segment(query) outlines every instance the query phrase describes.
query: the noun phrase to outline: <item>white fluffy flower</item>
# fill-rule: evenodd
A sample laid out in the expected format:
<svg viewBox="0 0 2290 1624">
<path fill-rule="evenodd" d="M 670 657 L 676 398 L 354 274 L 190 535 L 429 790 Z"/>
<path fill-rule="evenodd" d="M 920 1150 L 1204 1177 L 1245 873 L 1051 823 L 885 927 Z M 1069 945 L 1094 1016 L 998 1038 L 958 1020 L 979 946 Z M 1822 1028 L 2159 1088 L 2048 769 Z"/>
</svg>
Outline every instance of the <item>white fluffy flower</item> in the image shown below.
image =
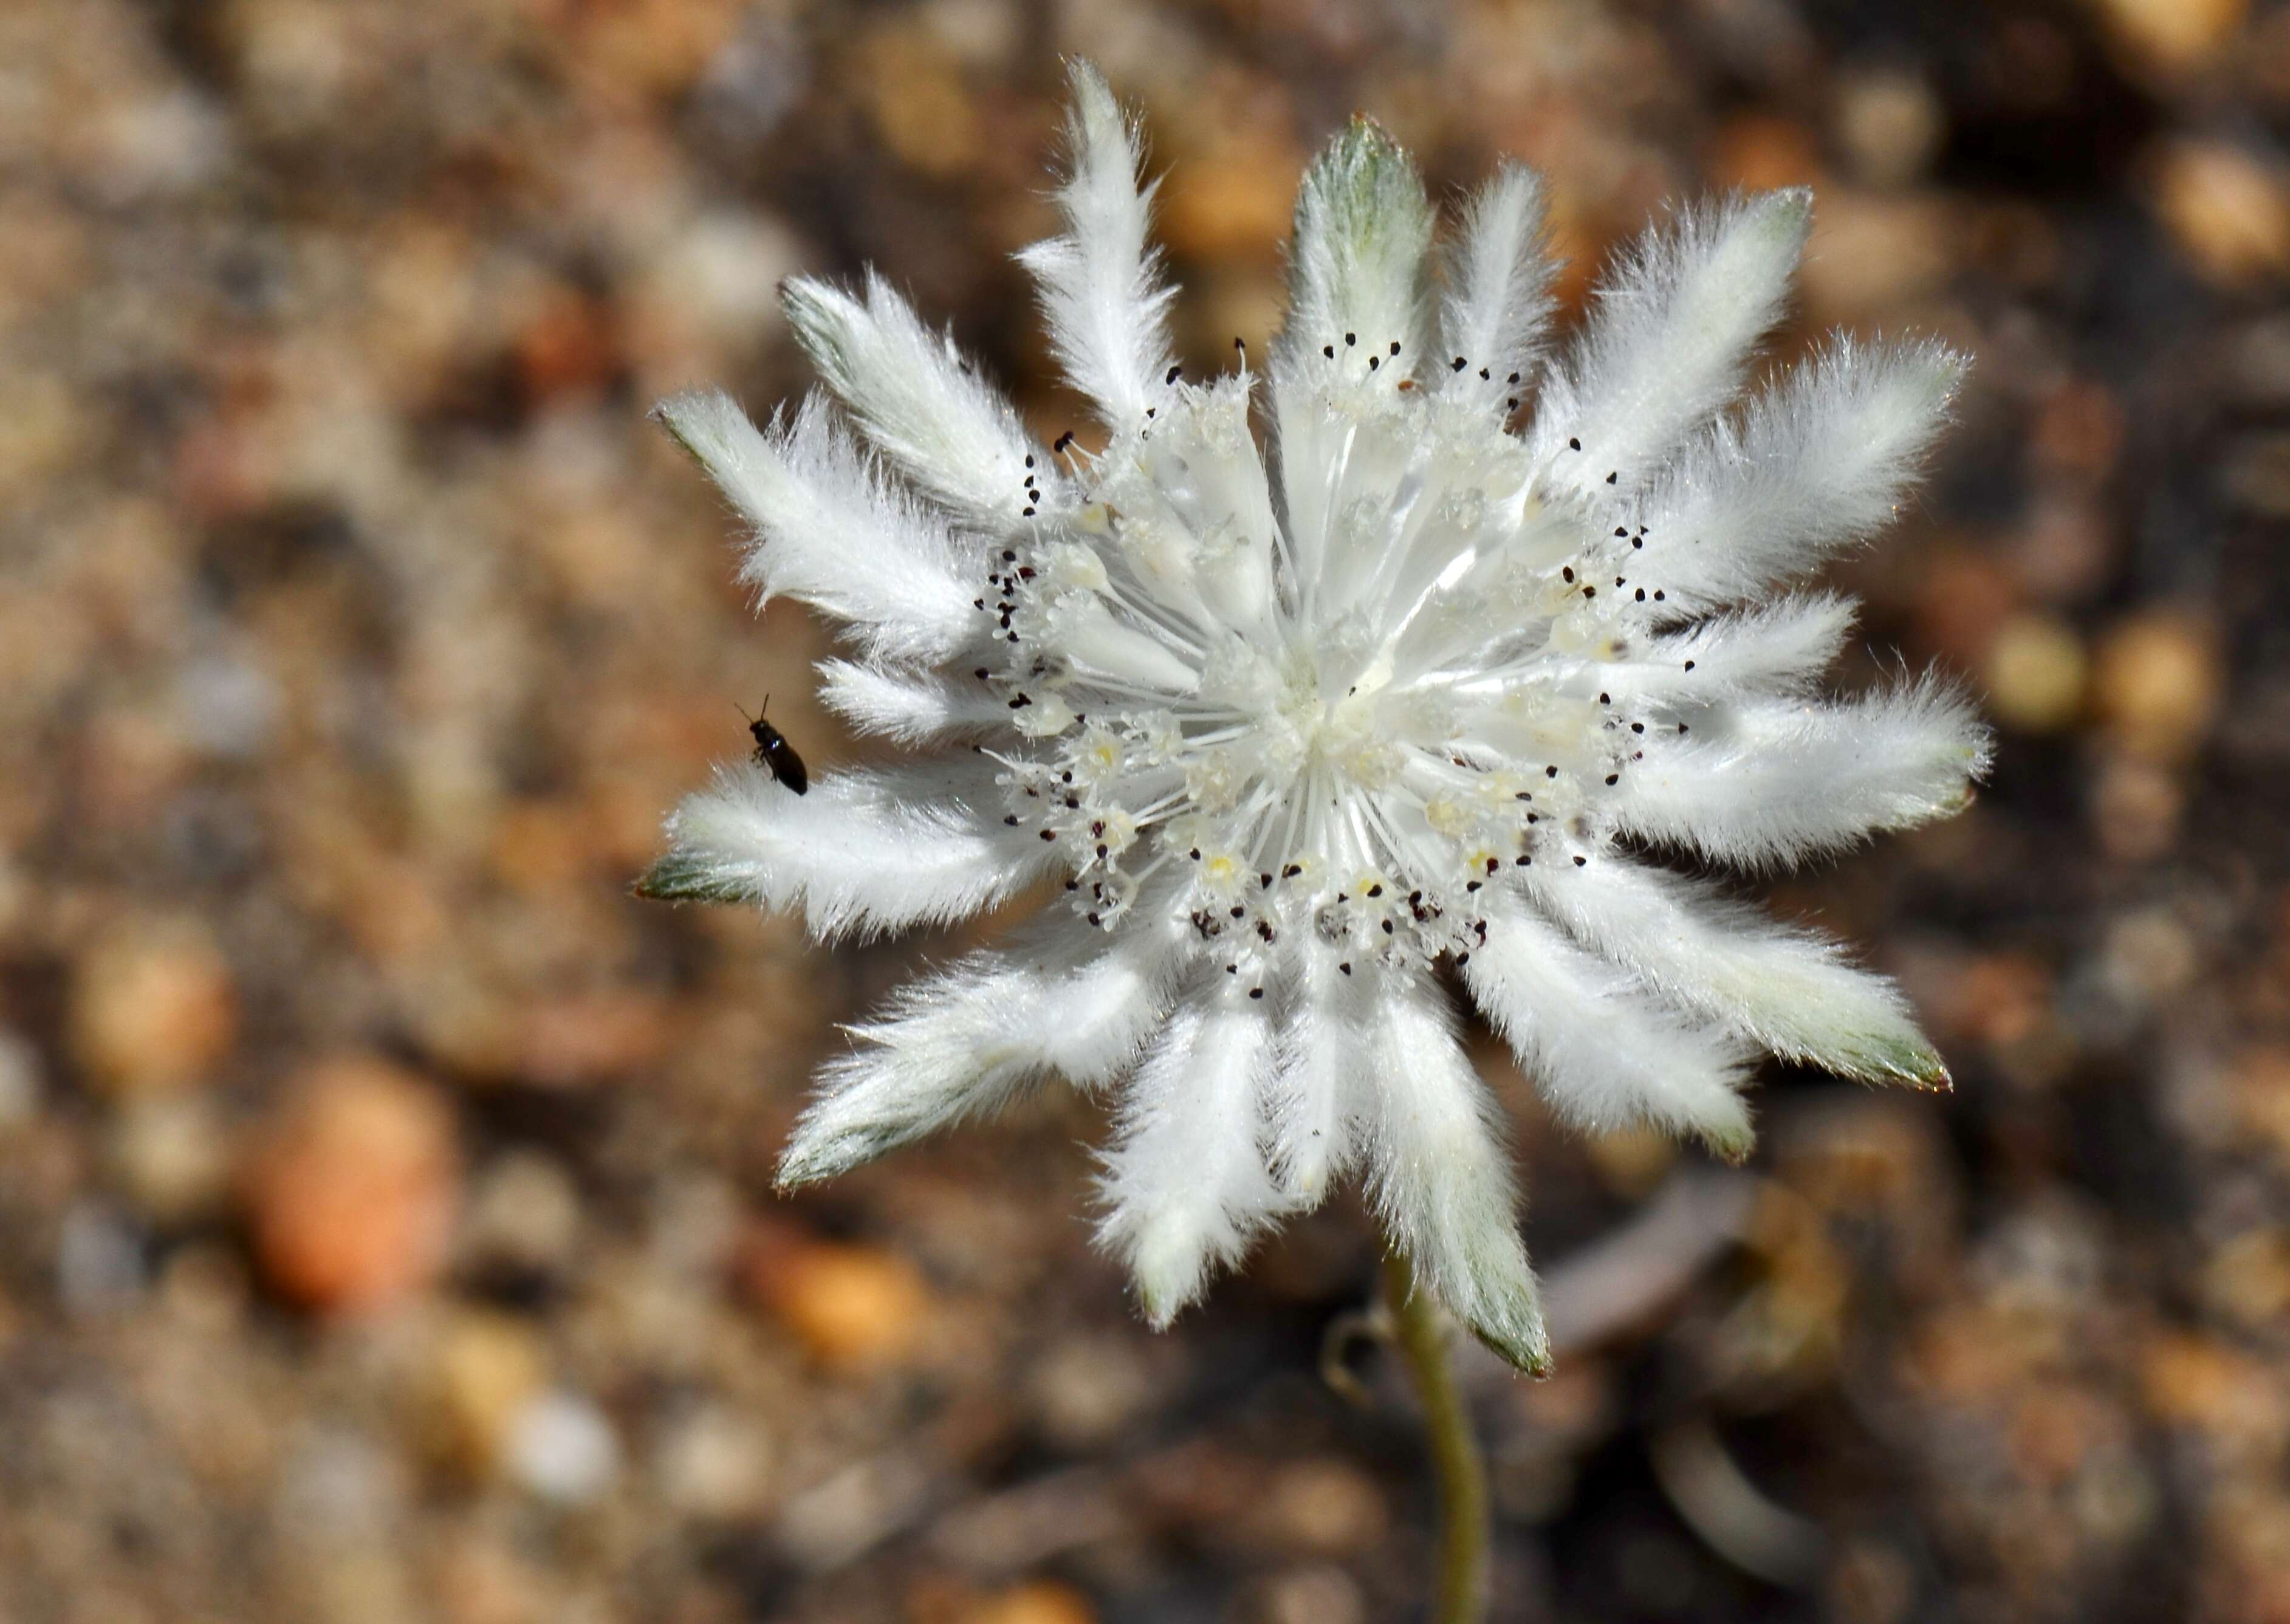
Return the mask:
<svg viewBox="0 0 2290 1624">
<path fill-rule="evenodd" d="M 754 527 L 742 578 L 842 621 L 853 647 L 819 669 L 827 701 L 856 727 L 920 750 L 911 764 L 827 772 L 801 797 L 757 766 L 733 764 L 677 812 L 648 894 L 801 908 L 821 939 L 955 921 L 1048 884 L 1053 898 L 1031 924 L 904 990 L 830 1067 L 782 1162 L 788 1184 L 837 1173 L 1059 1073 L 1084 1087 L 1121 1082 L 1101 1237 L 1131 1264 L 1149 1316 L 1165 1324 L 1264 1229 L 1357 1170 L 1393 1242 L 1463 1322 L 1519 1365 L 1540 1367 L 1545 1347 L 1498 1109 L 1466 1057 L 1437 967 L 1449 965 L 1565 1119 L 1593 1131 L 1649 1123 L 1739 1157 L 1752 1140 L 1742 1089 L 1759 1050 L 1864 1080 L 1942 1084 L 1946 1074 L 1890 983 L 1653 858 L 1773 868 L 1958 810 L 1986 762 L 1986 735 L 1961 699 L 1923 680 L 1838 701 L 1817 684 L 1852 627 L 1848 600 L 1785 588 L 1894 515 L 1964 366 L 1939 345 L 1834 341 L 1737 407 L 1751 349 L 1776 318 L 1808 228 L 1808 196 L 1782 191 L 1677 215 L 1621 260 L 1564 359 L 1544 362 L 1549 282 L 1537 179 L 1508 167 L 1472 198 L 1444 252 L 1416 170 L 1386 134 L 1357 121 L 1309 172 L 1296 210 L 1290 319 L 1265 373 L 1188 381 L 1173 364 L 1135 132 L 1095 72 L 1075 72 L 1063 235 L 1028 251 L 1062 365 L 1103 420 L 1102 452 L 1036 444 L 1005 402 L 877 278 L 854 293 L 805 279 L 786 292 L 793 325 L 843 409 L 815 396 L 762 433 L 720 392 L 680 395 L 658 413 Z"/>
</svg>

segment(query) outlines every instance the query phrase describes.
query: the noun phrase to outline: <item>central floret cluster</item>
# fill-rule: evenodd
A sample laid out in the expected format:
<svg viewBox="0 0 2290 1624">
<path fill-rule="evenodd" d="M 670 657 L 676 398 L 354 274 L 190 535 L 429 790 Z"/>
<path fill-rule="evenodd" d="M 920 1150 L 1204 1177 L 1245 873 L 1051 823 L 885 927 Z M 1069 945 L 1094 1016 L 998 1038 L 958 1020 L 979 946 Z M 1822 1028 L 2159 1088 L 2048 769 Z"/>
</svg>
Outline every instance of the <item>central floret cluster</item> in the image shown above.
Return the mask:
<svg viewBox="0 0 2290 1624">
<path fill-rule="evenodd" d="M 1357 1166 L 1394 1246 L 1478 1335 L 1529 1368 L 1547 1352 L 1496 1109 L 1465 1056 L 1436 965 L 1450 966 L 1563 1117 L 1595 1130 L 1645 1122 L 1742 1156 L 1752 1138 L 1742 1087 L 1760 1049 L 1871 1081 L 1946 1080 L 1894 989 L 1815 935 L 1776 924 L 1653 860 L 1666 852 L 1750 869 L 1788 863 L 1957 809 L 1985 761 L 1986 736 L 1961 701 L 1929 682 L 1828 700 L 1818 685 L 1852 626 L 1848 600 L 1785 587 L 1889 521 L 1943 418 L 1962 364 L 1940 346 L 1830 344 L 1739 404 L 1749 356 L 1776 318 L 1810 219 L 1804 193 L 1777 193 L 1680 214 L 1622 260 L 1563 362 L 1545 360 L 1549 279 L 1537 180 L 1509 168 L 1475 196 L 1445 253 L 1413 165 L 1375 125 L 1356 122 L 1308 173 L 1296 211 L 1290 320 L 1267 365 L 1196 383 L 1173 364 L 1134 135 L 1100 78 L 1078 68 L 1062 235 L 1029 250 L 1061 364 L 1102 420 L 1101 447 L 1035 441 L 1005 403 L 885 285 L 789 284 L 789 319 L 842 409 L 817 396 L 762 433 L 720 392 L 680 395 L 659 413 L 754 527 L 743 578 L 839 620 L 853 648 L 820 666 L 823 699 L 858 730 L 924 750 L 912 763 L 823 772 L 801 796 L 762 767 L 733 764 L 676 813 L 649 894 L 801 908 L 820 937 L 947 922 L 1062 882 L 1064 905 L 908 988 L 832 1062 L 781 1164 L 788 1183 L 829 1176 L 1005 1099 L 1046 1073 L 1122 1088 L 1101 1236 L 1130 1262 L 1149 1313 L 1165 1322 L 1259 1233 Z"/>
<path fill-rule="evenodd" d="M 1509 869 L 1589 859 L 1614 824 L 1605 800 L 1645 752 L 1648 728 L 1685 735 L 1696 661 L 1650 631 L 1668 593 L 1646 583 L 1645 524 L 1596 531 L 1597 516 L 1501 424 L 1508 409 L 1418 385 L 1402 339 L 1366 345 L 1349 332 L 1319 347 L 1291 379 L 1283 425 L 1320 451 L 1284 492 L 1291 524 L 1281 524 L 1249 423 L 1248 373 L 1196 386 L 1167 374 L 1152 415 L 1093 457 L 1066 450 L 1070 476 L 1052 487 L 1027 474 L 1029 533 L 993 557 L 976 608 L 989 617 L 1003 658 L 975 668 L 1029 745 L 989 753 L 1005 768 L 1005 823 L 1055 845 L 1077 911 L 1098 928 L 1117 929 L 1141 906 L 1183 915 L 1197 950 L 1260 997 L 1291 940 L 1334 957 L 1338 970 L 1470 955 L 1489 930 L 1477 896 Z"/>
</svg>

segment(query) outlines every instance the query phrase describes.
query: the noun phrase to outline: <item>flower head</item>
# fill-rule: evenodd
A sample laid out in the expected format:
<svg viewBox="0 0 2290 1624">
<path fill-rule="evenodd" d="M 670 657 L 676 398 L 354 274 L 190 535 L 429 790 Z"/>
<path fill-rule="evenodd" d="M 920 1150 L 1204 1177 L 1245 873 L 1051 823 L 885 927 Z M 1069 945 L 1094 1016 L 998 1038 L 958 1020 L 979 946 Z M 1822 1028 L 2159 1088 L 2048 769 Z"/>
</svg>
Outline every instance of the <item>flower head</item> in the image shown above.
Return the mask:
<svg viewBox="0 0 2290 1624">
<path fill-rule="evenodd" d="M 854 292 L 799 280 L 786 293 L 794 329 L 832 390 L 760 431 L 720 392 L 680 395 L 658 413 L 754 527 L 742 577 L 842 621 L 852 652 L 820 667 L 825 699 L 856 727 L 923 750 L 913 764 L 827 773 L 800 799 L 759 767 L 732 764 L 676 813 L 650 894 L 801 908 L 821 938 L 955 920 L 1047 882 L 1063 889 L 1015 938 L 909 987 L 831 1065 L 781 1164 L 788 1184 L 837 1173 L 1058 1073 L 1085 1087 L 1122 1080 L 1101 1237 L 1131 1264 L 1148 1314 L 1164 1324 L 1261 1231 L 1357 1169 L 1394 1243 L 1466 1324 L 1518 1364 L 1539 1368 L 1546 1348 L 1495 1106 L 1466 1058 L 1437 968 L 1448 964 L 1564 1118 L 1592 1130 L 1648 1123 L 1742 1156 L 1753 1132 L 1740 1092 L 1759 1050 L 1863 1079 L 1942 1084 L 1946 1074 L 1890 983 L 1653 860 L 1664 852 L 1758 869 L 1792 862 L 1961 807 L 1989 747 L 1965 702 L 1928 681 L 1835 701 L 1816 685 L 1852 626 L 1849 601 L 1788 586 L 1891 517 L 1945 415 L 1964 363 L 1939 345 L 1831 343 L 1737 406 L 1752 348 L 1777 317 L 1810 218 L 1806 193 L 1772 193 L 1677 215 L 1619 263 L 1565 358 L 1545 359 L 1549 278 L 1537 180 L 1508 167 L 1473 197 L 1445 251 L 1415 168 L 1378 126 L 1356 121 L 1309 170 L 1296 210 L 1290 316 L 1267 370 L 1193 381 L 1172 361 L 1135 132 L 1093 69 L 1076 68 L 1061 236 L 1028 250 L 1061 364 L 1102 420 L 1102 449 L 1044 444 L 879 278 Z"/>
</svg>

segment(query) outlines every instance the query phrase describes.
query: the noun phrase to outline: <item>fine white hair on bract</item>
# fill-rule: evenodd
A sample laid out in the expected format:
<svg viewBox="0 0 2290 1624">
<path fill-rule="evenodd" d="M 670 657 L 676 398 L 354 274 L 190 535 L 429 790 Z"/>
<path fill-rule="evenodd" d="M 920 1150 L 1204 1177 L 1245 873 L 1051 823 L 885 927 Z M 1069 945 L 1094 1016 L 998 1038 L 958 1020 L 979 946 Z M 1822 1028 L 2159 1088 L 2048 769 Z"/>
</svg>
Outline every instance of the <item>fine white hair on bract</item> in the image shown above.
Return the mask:
<svg viewBox="0 0 2290 1624">
<path fill-rule="evenodd" d="M 1467 1058 L 1438 970 L 1445 963 L 1565 1121 L 1594 1131 L 1651 1124 L 1739 1159 L 1753 1142 L 1742 1088 L 1761 1051 L 1864 1081 L 1944 1087 L 1948 1074 L 1894 987 L 1818 934 L 1775 923 L 1661 859 L 1774 869 L 1959 810 L 1989 761 L 1989 736 L 1960 694 L 1927 677 L 1836 700 L 1820 680 L 1850 633 L 1854 605 L 1802 580 L 1897 514 L 1966 366 L 1940 344 L 1832 340 L 1744 401 L 1753 350 L 1778 318 L 1809 227 L 1809 196 L 1785 190 L 1676 212 L 1618 260 L 1573 343 L 1552 354 L 1541 182 L 1509 165 L 1467 203 L 1446 245 L 1413 164 L 1375 124 L 1354 121 L 1307 173 L 1295 212 L 1290 316 L 1265 372 L 1187 380 L 1173 356 L 1138 132 L 1093 68 L 1075 66 L 1059 236 L 1028 251 L 1060 364 L 1102 421 L 1101 449 L 1034 440 L 1012 408 L 878 276 L 854 292 L 797 279 L 787 309 L 829 388 L 760 429 L 720 390 L 677 395 L 656 412 L 749 524 L 741 580 L 830 616 L 849 648 L 819 668 L 825 700 L 853 727 L 917 752 L 902 765 L 823 772 L 803 797 L 740 762 L 677 811 L 645 894 L 800 909 L 821 940 L 957 921 L 1049 884 L 1063 892 L 1013 935 L 904 988 L 829 1066 L 781 1162 L 784 1184 L 822 1179 L 1006 1100 L 1049 1075 L 1117 1091 L 1101 1238 L 1130 1264 L 1147 1315 L 1165 1324 L 1268 1228 L 1356 1174 L 1392 1243 L 1462 1323 L 1523 1369 L 1548 1361 L 1500 1112 Z"/>
</svg>

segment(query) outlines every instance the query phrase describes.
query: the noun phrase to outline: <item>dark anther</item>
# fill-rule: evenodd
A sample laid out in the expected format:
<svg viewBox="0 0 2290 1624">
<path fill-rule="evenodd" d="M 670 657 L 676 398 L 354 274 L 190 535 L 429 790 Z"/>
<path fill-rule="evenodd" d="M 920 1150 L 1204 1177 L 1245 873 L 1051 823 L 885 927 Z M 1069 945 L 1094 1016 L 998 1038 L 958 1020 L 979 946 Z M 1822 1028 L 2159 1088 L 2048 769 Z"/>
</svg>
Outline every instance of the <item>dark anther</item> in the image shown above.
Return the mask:
<svg viewBox="0 0 2290 1624">
<path fill-rule="evenodd" d="M 1357 345 L 1357 334 L 1348 332 L 1343 336 L 1343 341 L 1349 347 Z"/>
<path fill-rule="evenodd" d="M 1069 430 L 1062 433 L 1053 445 L 1052 450 L 1053 454 L 1061 453 L 1074 442 L 1076 436 L 1074 431 Z"/>
<path fill-rule="evenodd" d="M 1610 471 L 1605 481 L 1611 485 L 1617 484 L 1618 480 L 1618 471 Z"/>
<path fill-rule="evenodd" d="M 1053 842 L 1057 838 L 1055 831 L 1045 829 L 1041 831 L 1039 836 L 1045 843 Z"/>
<path fill-rule="evenodd" d="M 1261 987 L 1251 988 L 1248 996 L 1253 1000 L 1261 1000 L 1264 996 L 1264 989 Z"/>
<path fill-rule="evenodd" d="M 1610 773 L 1605 780 L 1605 785 L 1612 787 L 1618 783 L 1618 773 Z"/>
<path fill-rule="evenodd" d="M 1465 357 L 1459 356 L 1453 360 L 1451 370 L 1454 372 L 1461 372 L 1467 366 L 1467 361 Z"/>
<path fill-rule="evenodd" d="M 1575 573 L 1571 566 L 1566 566 L 1562 569 L 1562 577 L 1565 582 L 1571 585 L 1575 580 Z"/>
<path fill-rule="evenodd" d="M 1570 437 L 1568 444 L 1570 451 L 1578 452 L 1581 451 L 1581 443 L 1578 437 Z"/>
<path fill-rule="evenodd" d="M 1165 384 L 1173 384 L 1178 380 L 1181 373 L 1181 364 L 1170 365 L 1165 375 Z"/>
<path fill-rule="evenodd" d="M 1586 866 L 1588 860 L 1584 856 L 1577 855 L 1573 858 L 1573 865 L 1579 868 Z"/>
<path fill-rule="evenodd" d="M 1401 343 L 1397 340 L 1391 340 L 1389 345 L 1389 354 L 1393 356 L 1398 356 L 1401 352 Z"/>
<path fill-rule="evenodd" d="M 1333 359 L 1334 353 L 1334 348 L 1333 344 L 1329 344 L 1323 347 L 1324 356 Z"/>
</svg>

